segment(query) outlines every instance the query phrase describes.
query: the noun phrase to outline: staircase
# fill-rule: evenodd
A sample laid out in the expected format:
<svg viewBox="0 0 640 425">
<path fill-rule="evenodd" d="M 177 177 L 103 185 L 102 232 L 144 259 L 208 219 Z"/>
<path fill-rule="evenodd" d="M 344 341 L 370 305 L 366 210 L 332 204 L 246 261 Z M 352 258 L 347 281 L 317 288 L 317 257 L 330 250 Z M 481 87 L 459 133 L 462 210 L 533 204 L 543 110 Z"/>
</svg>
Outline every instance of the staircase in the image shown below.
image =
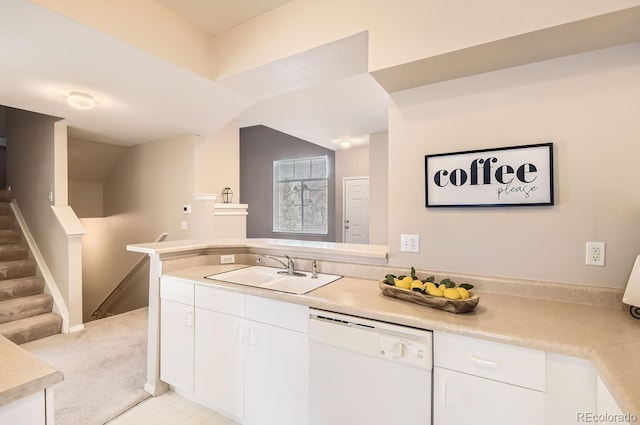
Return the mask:
<svg viewBox="0 0 640 425">
<path fill-rule="evenodd" d="M 51 296 L 44 293 L 44 280 L 36 274 L 37 268 L 10 206 L 12 198 L 11 193 L 5 190 L 0 190 L 0 334 L 17 344 L 19 344 L 57 334 L 61 331 L 62 319 L 59 315 L 52 313 L 53 301 Z"/>
</svg>

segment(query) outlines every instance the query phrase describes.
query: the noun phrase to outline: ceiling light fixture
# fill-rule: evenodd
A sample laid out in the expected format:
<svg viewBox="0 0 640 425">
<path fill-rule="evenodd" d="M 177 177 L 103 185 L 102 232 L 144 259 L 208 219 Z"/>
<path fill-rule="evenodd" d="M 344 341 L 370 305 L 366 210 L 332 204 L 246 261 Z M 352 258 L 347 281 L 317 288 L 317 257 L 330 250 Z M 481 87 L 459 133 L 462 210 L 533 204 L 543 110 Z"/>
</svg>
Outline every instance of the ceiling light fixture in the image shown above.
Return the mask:
<svg viewBox="0 0 640 425">
<path fill-rule="evenodd" d="M 96 106 L 96 102 L 92 96 L 86 93 L 75 91 L 70 91 L 66 99 L 68 104 L 73 107 L 79 109 L 87 110 L 92 109 Z"/>
<path fill-rule="evenodd" d="M 340 142 L 340 147 L 344 149 L 347 149 L 351 147 L 352 145 L 352 143 L 348 140 L 344 140 Z"/>
</svg>

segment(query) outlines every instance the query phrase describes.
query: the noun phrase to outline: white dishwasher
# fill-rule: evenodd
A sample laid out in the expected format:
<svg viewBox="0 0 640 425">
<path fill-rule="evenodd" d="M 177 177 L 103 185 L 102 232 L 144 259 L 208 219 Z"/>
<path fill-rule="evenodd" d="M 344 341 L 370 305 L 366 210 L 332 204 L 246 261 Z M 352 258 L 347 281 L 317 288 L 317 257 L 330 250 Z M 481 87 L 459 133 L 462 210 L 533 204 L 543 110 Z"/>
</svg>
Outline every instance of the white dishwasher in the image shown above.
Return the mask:
<svg viewBox="0 0 640 425">
<path fill-rule="evenodd" d="M 320 310 L 311 309 L 308 332 L 310 341 L 309 352 L 309 425 L 386 425 L 390 424 L 415 425 L 430 425 L 432 421 L 432 332 Z"/>
</svg>

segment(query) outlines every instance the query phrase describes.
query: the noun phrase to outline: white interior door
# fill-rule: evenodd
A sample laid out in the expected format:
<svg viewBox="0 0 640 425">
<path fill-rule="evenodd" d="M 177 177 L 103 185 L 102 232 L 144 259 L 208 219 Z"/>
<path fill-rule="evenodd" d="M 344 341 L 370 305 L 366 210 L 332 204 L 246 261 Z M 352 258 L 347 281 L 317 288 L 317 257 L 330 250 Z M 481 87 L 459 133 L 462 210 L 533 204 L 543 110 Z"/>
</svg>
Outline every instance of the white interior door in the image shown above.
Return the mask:
<svg viewBox="0 0 640 425">
<path fill-rule="evenodd" d="M 344 242 L 349 243 L 354 243 L 365 244 L 369 243 L 369 177 L 359 177 L 355 178 L 344 178 L 344 197 L 343 201 L 344 209 L 343 217 L 344 233 Z"/>
</svg>

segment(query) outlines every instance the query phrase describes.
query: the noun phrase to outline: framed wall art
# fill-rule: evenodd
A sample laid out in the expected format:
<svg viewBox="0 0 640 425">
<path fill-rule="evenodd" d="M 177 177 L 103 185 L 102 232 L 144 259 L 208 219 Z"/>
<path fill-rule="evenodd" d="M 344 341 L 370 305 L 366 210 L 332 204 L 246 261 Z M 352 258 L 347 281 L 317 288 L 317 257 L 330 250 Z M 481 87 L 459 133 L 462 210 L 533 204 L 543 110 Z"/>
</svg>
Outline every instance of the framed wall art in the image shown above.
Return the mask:
<svg viewBox="0 0 640 425">
<path fill-rule="evenodd" d="M 553 177 L 553 143 L 539 144 L 429 155 L 425 155 L 425 173 L 426 207 L 548 206 L 554 204 Z"/>
</svg>

